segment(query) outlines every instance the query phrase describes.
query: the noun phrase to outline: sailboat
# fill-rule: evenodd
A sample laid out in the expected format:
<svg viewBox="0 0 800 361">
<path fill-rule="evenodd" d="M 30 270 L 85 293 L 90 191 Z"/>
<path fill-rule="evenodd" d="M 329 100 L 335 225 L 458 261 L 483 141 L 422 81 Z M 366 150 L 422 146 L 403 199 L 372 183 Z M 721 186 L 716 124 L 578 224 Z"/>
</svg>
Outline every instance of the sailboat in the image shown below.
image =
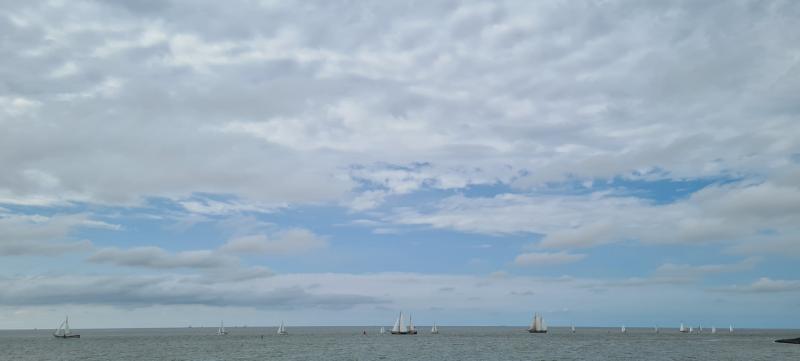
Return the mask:
<svg viewBox="0 0 800 361">
<path fill-rule="evenodd" d="M 682 322 L 679 329 L 679 332 L 684 333 L 690 332 L 686 329 L 686 328 Z"/>
<path fill-rule="evenodd" d="M 654 331 L 657 335 L 659 332 L 659 328 L 657 324 L 654 329 Z"/>
<path fill-rule="evenodd" d="M 547 333 L 547 327 L 542 318 L 540 314 L 536 313 L 535 313 L 532 321 L 530 326 L 528 330 L 529 333 Z"/>
<path fill-rule="evenodd" d="M 715 326 L 712 326 L 711 332 L 712 334 L 716 334 L 716 330 Z"/>
<path fill-rule="evenodd" d="M 575 326 L 573 325 L 571 325 L 571 333 L 575 333 L 576 331 Z"/>
<path fill-rule="evenodd" d="M 381 334 L 385 334 L 386 332 L 385 327 L 381 327 L 380 330 L 379 334 L 380 333 Z"/>
<path fill-rule="evenodd" d="M 390 333 L 394 335 L 402 335 L 417 334 L 417 332 L 413 325 L 411 318 L 409 316 L 409 326 L 404 325 L 404 322 L 402 312 L 400 312 L 398 317 Z"/>
<path fill-rule="evenodd" d="M 698 333 L 702 333 L 703 331 L 702 324 L 699 324 L 698 329 Z"/>
<path fill-rule="evenodd" d="M 621 333 L 626 333 L 626 327 L 623 325 L 621 328 Z"/>
<path fill-rule="evenodd" d="M 694 331 L 692 327 L 690 325 L 688 332 L 689 333 L 693 333 L 693 331 Z"/>
<path fill-rule="evenodd" d="M 73 334 L 70 329 L 68 317 L 67 315 L 66 320 L 62 322 L 54 333 L 54 337 L 59 338 L 80 338 L 80 334 Z"/>
<path fill-rule="evenodd" d="M 732 325 L 730 325 L 729 328 L 729 333 L 732 333 L 734 330 Z"/>
<path fill-rule="evenodd" d="M 431 330 L 431 334 L 438 334 L 439 332 L 438 328 L 435 322 L 434 322 L 432 327 Z"/>
<path fill-rule="evenodd" d="M 417 332 L 414 325 L 410 314 L 409 317 L 408 334 L 413 334 L 411 335 L 417 334 Z"/>
<path fill-rule="evenodd" d="M 277 330 L 277 334 L 280 335 L 288 335 L 288 333 L 286 330 L 285 325 L 283 321 L 281 321 L 281 323 L 278 329 Z"/>
<path fill-rule="evenodd" d="M 224 327 L 224 323 L 222 320 L 219 328 L 216 334 L 221 336 L 222 335 L 226 335 L 228 334 L 228 330 L 227 332 Z"/>
</svg>

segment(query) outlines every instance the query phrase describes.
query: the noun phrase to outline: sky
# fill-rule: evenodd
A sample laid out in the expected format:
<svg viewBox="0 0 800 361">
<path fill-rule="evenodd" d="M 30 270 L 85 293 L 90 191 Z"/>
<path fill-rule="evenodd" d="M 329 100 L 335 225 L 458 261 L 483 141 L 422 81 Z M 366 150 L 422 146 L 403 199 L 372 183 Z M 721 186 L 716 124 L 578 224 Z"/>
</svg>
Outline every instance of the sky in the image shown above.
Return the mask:
<svg viewBox="0 0 800 361">
<path fill-rule="evenodd" d="M 539 311 L 550 325 L 677 327 L 680 323 L 724 327 L 800 328 L 800 150 L 800 2 L 787 1 L 8 1 L 0 4 L 0 329 L 54 328 L 68 313 L 74 328 L 175 327 L 225 325 L 391 325 L 398 311 L 412 314 L 416 324 L 524 326 Z"/>
</svg>

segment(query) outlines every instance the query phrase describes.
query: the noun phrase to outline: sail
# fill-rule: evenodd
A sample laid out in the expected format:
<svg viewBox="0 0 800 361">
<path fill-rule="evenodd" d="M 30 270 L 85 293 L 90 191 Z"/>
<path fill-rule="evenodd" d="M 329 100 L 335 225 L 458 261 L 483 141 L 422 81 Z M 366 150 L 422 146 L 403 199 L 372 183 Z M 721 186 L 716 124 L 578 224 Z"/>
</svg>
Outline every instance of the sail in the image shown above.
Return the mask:
<svg viewBox="0 0 800 361">
<path fill-rule="evenodd" d="M 732 333 L 733 332 L 733 328 L 731 324 L 729 327 L 729 332 Z"/>
<path fill-rule="evenodd" d="M 623 325 L 621 328 L 621 332 L 624 333 L 626 332 L 626 327 Z"/>
<path fill-rule="evenodd" d="M 541 322 L 541 331 L 547 331 L 547 326 L 545 322 L 540 318 Z"/>
<path fill-rule="evenodd" d="M 683 323 L 681 323 L 679 330 L 681 332 L 686 332 L 686 329 Z"/>
<path fill-rule="evenodd" d="M 716 328 L 713 326 L 712 325 L 711 333 L 714 334 L 716 333 Z"/>
<path fill-rule="evenodd" d="M 575 333 L 573 332 L 575 332 L 575 327 L 573 324 L 571 327 L 571 332 Z"/>
<path fill-rule="evenodd" d="M 411 332 L 415 331 L 415 327 L 414 327 L 412 319 L 410 315 L 409 316 L 409 320 L 408 331 Z"/>
<path fill-rule="evenodd" d="M 538 316 L 536 315 L 538 314 L 534 314 L 534 316 L 532 320 L 530 325 L 529 330 L 535 330 L 536 328 L 536 321 Z"/>
<path fill-rule="evenodd" d="M 63 328 L 65 324 L 66 321 L 62 321 L 54 333 L 54 335 L 60 336 L 64 335 Z"/>
<path fill-rule="evenodd" d="M 407 329 L 403 322 L 402 312 L 400 313 L 399 322 L 399 329 L 398 327 L 399 332 L 407 332 Z"/>
<path fill-rule="evenodd" d="M 70 330 L 68 319 L 68 316 L 67 316 L 65 321 L 64 330 L 64 335 L 69 335 L 71 333 Z"/>
<path fill-rule="evenodd" d="M 380 332 L 380 334 L 385 334 L 386 330 L 385 332 L 385 327 L 381 327 Z"/>
</svg>

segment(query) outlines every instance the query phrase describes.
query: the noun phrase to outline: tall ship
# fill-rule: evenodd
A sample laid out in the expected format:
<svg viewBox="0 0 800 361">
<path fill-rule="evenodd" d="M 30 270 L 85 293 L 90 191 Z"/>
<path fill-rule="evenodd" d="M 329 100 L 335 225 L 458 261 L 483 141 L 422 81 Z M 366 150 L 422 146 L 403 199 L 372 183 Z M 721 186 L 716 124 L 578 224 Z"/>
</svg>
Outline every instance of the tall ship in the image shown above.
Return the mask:
<svg viewBox="0 0 800 361">
<path fill-rule="evenodd" d="M 411 335 L 418 334 L 413 324 L 413 322 L 410 315 L 408 321 L 408 325 L 405 326 L 403 316 L 401 311 L 390 333 L 394 335 Z"/>
<path fill-rule="evenodd" d="M 529 328 L 528 327 L 528 332 L 531 333 L 547 333 L 547 327 L 540 314 L 539 313 L 535 313 L 533 319 Z"/>
<path fill-rule="evenodd" d="M 68 315 L 65 320 L 61 323 L 54 333 L 54 337 L 59 338 L 80 338 L 80 335 L 72 333 L 70 329 Z"/>
<path fill-rule="evenodd" d="M 228 330 L 227 332 L 224 326 L 224 322 L 222 320 L 216 334 L 221 336 L 226 335 L 228 334 Z"/>
</svg>

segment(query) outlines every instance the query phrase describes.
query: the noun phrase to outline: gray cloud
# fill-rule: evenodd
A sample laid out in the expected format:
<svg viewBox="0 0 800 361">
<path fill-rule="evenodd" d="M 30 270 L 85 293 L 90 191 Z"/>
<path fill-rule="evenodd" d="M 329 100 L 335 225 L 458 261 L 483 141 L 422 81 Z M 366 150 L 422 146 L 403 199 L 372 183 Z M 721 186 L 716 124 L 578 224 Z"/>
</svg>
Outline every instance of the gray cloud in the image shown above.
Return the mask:
<svg viewBox="0 0 800 361">
<path fill-rule="evenodd" d="M 185 251 L 174 253 L 170 253 L 161 248 L 153 246 L 146 246 L 144 247 L 136 247 L 127 249 L 109 248 L 100 249 L 89 257 L 87 261 L 95 263 L 106 263 L 121 266 L 140 267 L 160 269 L 187 268 L 197 268 L 201 269 L 218 268 L 228 266 L 236 266 L 239 259 L 210 250 Z"/>
<path fill-rule="evenodd" d="M 336 293 L 311 293 L 300 287 L 253 287 L 252 283 L 244 282 L 231 282 L 227 280 L 223 283 L 210 282 L 194 277 L 166 276 L 114 277 L 60 276 L 49 277 L 0 278 L 0 284 L 4 291 L 0 296 L 0 305 L 70 305 L 75 304 L 108 305 L 127 307 L 143 307 L 155 305 L 196 305 L 219 306 L 242 306 L 266 309 L 284 309 L 315 308 L 344 309 L 359 305 L 385 302 L 373 297 Z"/>
<path fill-rule="evenodd" d="M 75 239 L 71 235 L 80 228 L 89 228 L 115 230 L 119 230 L 121 226 L 91 219 L 87 214 L 56 215 L 52 216 L 30 215 L 20 215 L 0 212 L 0 256 L 39 255 L 56 256 L 64 253 L 86 251 L 92 249 L 92 243 L 87 240 Z"/>
</svg>

